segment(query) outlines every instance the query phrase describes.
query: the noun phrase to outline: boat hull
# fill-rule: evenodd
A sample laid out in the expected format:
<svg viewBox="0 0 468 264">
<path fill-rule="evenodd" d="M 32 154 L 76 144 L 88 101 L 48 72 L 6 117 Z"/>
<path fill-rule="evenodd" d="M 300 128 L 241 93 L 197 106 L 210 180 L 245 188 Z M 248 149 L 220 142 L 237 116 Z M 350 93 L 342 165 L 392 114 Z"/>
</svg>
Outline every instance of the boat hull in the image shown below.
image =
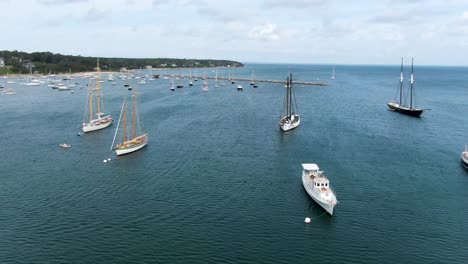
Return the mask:
<svg viewBox="0 0 468 264">
<path fill-rule="evenodd" d="M 317 197 L 316 196 L 313 191 L 313 184 L 311 181 L 307 180 L 307 177 L 303 172 L 302 179 L 304 189 L 313 200 L 325 210 L 325 211 L 331 215 L 333 215 L 335 205 L 327 203 L 322 201 Z"/>
<path fill-rule="evenodd" d="M 91 132 L 103 129 L 107 127 L 112 123 L 112 118 L 109 116 L 107 116 L 100 119 L 105 122 L 99 122 L 83 123 L 83 127 L 82 128 L 83 132 L 88 133 L 86 132 Z M 97 120 L 92 120 L 95 121 L 99 121 L 99 119 Z"/>
<path fill-rule="evenodd" d="M 402 106 L 397 103 L 395 103 L 391 102 L 393 103 L 388 103 L 388 106 L 391 111 L 393 111 L 401 113 L 409 116 L 416 117 L 420 117 L 424 110 L 422 109 L 410 108 Z"/>
<path fill-rule="evenodd" d="M 147 135 L 144 135 L 144 141 L 140 144 L 125 148 L 117 148 L 116 151 L 117 156 L 119 156 L 131 153 L 137 151 L 146 146 L 148 141 L 147 139 Z"/>
<path fill-rule="evenodd" d="M 281 130 L 285 132 L 296 128 L 300 125 L 300 117 L 299 115 L 295 115 L 295 117 L 294 121 L 288 120 L 288 118 L 287 117 L 283 117 L 280 121 L 279 125 L 280 125 Z"/>
<path fill-rule="evenodd" d="M 465 168 L 466 169 L 468 170 L 468 152 L 463 152 L 461 156 L 461 162 L 462 164 Z"/>
</svg>

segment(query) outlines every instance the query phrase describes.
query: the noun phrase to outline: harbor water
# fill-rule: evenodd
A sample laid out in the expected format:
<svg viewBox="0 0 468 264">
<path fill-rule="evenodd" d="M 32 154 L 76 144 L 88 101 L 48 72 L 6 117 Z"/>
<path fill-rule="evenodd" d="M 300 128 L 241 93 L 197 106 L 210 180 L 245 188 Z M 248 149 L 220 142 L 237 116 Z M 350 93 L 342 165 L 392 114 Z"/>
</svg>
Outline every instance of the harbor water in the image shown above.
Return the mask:
<svg viewBox="0 0 468 264">
<path fill-rule="evenodd" d="M 468 172 L 460 165 L 460 155 L 468 141 L 468 67 L 415 67 L 416 105 L 426 110 L 419 119 L 388 111 L 386 103 L 397 96 L 399 66 L 335 66 L 336 78 L 331 80 L 332 65 L 247 64 L 244 68 L 230 70 L 234 77 L 249 79 L 253 70 L 257 79 L 285 79 L 290 71 L 296 81 L 325 81 L 328 87 L 293 85 L 302 123 L 293 131 L 282 133 L 278 124 L 283 105 L 285 90 L 282 84 L 260 83 L 257 89 L 243 81 L 243 92 L 235 90 L 238 83 L 214 86 L 214 80 L 209 80 L 209 91 L 204 93 L 201 78 L 189 88 L 187 77 L 182 80 L 184 87 L 171 92 L 169 80 L 161 78 L 141 85 L 135 80 L 142 131 L 149 133 L 149 144 L 138 152 L 118 157 L 110 149 L 123 99 L 132 95 L 119 79 L 116 86 L 106 80 L 103 84 L 104 111 L 113 115 L 114 123 L 104 130 L 83 134 L 81 128 L 85 109 L 88 79 L 80 78 L 71 81 L 79 82 L 73 94 L 52 89 L 46 86 L 25 86 L 19 78 L 0 79 L 0 83 L 15 90 L 15 95 L 0 95 L 0 263 L 314 263 L 468 263 Z M 330 180 L 339 201 L 333 216 L 327 215 L 304 191 L 301 180 L 302 163 L 317 163 Z M 198 75 L 206 74 L 214 78 L 214 69 L 198 69 Z M 228 77 L 228 69 L 221 69 L 218 75 Z M 189 75 L 188 70 L 166 73 Z M 60 148 L 60 143 L 69 143 L 71 148 Z M 308 225 L 303 222 L 306 216 L 312 220 Z"/>
</svg>

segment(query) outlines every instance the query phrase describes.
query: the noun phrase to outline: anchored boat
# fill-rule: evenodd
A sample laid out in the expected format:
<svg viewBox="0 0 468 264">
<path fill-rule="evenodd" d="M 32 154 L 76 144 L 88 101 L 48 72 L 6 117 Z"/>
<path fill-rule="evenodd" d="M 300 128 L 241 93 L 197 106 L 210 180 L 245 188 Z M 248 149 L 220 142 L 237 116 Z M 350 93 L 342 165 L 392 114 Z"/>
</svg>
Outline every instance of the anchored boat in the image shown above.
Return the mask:
<svg viewBox="0 0 468 264">
<path fill-rule="evenodd" d="M 116 130 L 112 144 L 111 149 L 113 148 L 118 131 L 121 119 L 122 121 L 122 142 L 116 145 L 115 151 L 118 156 L 134 152 L 146 146 L 148 139 L 148 133 L 142 134 L 140 130 L 139 120 L 136 103 L 137 103 L 135 89 L 133 95 L 132 117 L 131 124 L 131 135 L 127 130 L 127 106 L 125 98 L 124 100 L 121 112 L 119 119 L 118 125 Z"/>
<path fill-rule="evenodd" d="M 407 115 L 415 117 L 419 117 L 423 112 L 424 111 L 423 109 L 415 108 L 413 107 L 414 93 L 414 79 L 413 62 L 413 58 L 412 61 L 411 69 L 410 86 L 410 100 L 409 105 L 405 105 L 403 102 L 404 85 L 403 84 L 404 77 L 403 76 L 403 59 L 402 57 L 401 64 L 401 70 L 399 88 L 399 100 L 398 102 L 394 101 L 389 102 L 388 105 L 389 109 L 392 111 L 398 112 Z"/>
<path fill-rule="evenodd" d="M 324 209 L 331 215 L 333 216 L 334 208 L 338 203 L 335 192 L 331 188 L 328 178 L 323 174 L 323 171 L 320 171 L 318 165 L 314 163 L 306 163 L 302 165 L 303 169 L 302 176 L 303 187 L 312 199 Z"/>
<path fill-rule="evenodd" d="M 462 152 L 461 157 L 461 161 L 463 165 L 467 170 L 468 168 L 468 147 L 466 146 L 465 145 L 465 150 Z"/>
<path fill-rule="evenodd" d="M 111 115 L 104 115 L 102 111 L 102 98 L 100 81 L 100 77 L 99 58 L 97 61 L 97 78 L 94 80 L 90 80 L 90 83 L 88 93 L 88 106 L 85 110 L 85 119 L 83 122 L 82 129 L 85 133 L 94 131 L 106 128 L 112 123 L 112 119 Z M 86 120 L 86 113 L 89 109 L 89 120 Z M 96 110 L 94 113 L 94 97 L 96 101 Z M 92 85 L 91 81 L 95 81 L 95 86 Z"/>
<path fill-rule="evenodd" d="M 284 131 L 292 130 L 293 129 L 300 125 L 300 116 L 297 112 L 297 105 L 294 94 L 292 88 L 292 74 L 287 78 L 286 85 L 286 94 L 283 113 L 282 113 L 279 124 L 281 129 Z"/>
</svg>

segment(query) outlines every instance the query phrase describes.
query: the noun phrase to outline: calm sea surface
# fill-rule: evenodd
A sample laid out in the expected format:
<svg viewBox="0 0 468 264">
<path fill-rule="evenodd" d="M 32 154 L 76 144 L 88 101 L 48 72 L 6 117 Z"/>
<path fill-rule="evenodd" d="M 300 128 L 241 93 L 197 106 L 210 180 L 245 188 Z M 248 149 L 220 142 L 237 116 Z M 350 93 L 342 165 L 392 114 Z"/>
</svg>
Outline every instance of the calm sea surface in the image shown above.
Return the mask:
<svg viewBox="0 0 468 264">
<path fill-rule="evenodd" d="M 143 129 L 149 133 L 149 144 L 139 152 L 117 158 L 109 149 L 117 123 L 104 130 L 79 136 L 86 100 L 86 79 L 77 79 L 85 88 L 74 88 L 75 93 L 60 92 L 46 86 L 32 87 L 21 85 L 19 79 L 0 79 L 0 83 L 16 90 L 15 96 L 0 95 L 0 263 L 358 263 L 468 263 L 468 172 L 461 167 L 460 155 L 468 139 L 468 68 L 444 67 L 415 67 L 417 105 L 428 110 L 418 119 L 387 111 L 386 101 L 396 98 L 400 66 L 336 66 L 336 80 L 330 80 L 332 67 L 325 65 L 252 65 L 232 71 L 235 77 L 249 78 L 252 70 L 259 79 L 285 79 L 290 70 L 298 81 L 327 81 L 329 86 L 323 87 L 295 85 L 295 90 L 302 122 L 299 128 L 285 134 L 280 132 L 278 124 L 285 92 L 282 85 L 263 83 L 255 90 L 245 83 L 243 92 L 236 91 L 236 84 L 215 88 L 211 79 L 208 93 L 203 93 L 201 79 L 191 88 L 185 78 L 185 88 L 170 92 L 169 80 L 159 79 L 138 87 L 140 117 Z M 330 179 L 340 201 L 332 218 L 311 200 L 303 189 L 301 179 L 301 163 L 317 163 Z M 105 111 L 112 114 L 117 121 L 124 95 L 130 95 L 120 80 L 114 87 L 107 80 L 103 85 Z M 60 143 L 71 143 L 71 149 L 59 148 Z M 313 218 L 309 225 L 304 224 L 304 217 Z M 103 163 L 104 158 L 112 158 L 109 163 Z M 205 72 L 213 76 L 211 69 Z"/>
</svg>

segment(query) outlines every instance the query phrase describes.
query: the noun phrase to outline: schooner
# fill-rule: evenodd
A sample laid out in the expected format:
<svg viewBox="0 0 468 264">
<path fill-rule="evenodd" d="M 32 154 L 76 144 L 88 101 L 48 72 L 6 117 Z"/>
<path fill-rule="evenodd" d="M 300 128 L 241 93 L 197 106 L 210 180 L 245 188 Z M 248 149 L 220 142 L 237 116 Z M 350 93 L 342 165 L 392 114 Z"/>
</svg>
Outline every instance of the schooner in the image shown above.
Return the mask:
<svg viewBox="0 0 468 264">
<path fill-rule="evenodd" d="M 99 58 L 97 61 L 97 78 L 94 80 L 91 79 L 88 91 L 88 102 L 87 106 L 85 110 L 84 118 L 82 128 L 85 133 L 94 131 L 102 129 L 108 127 L 112 123 L 112 119 L 111 115 L 104 115 L 103 110 L 101 88 L 100 75 Z M 96 104 L 96 108 L 94 108 L 94 104 Z M 96 103 L 93 102 L 96 101 Z"/>
</svg>

